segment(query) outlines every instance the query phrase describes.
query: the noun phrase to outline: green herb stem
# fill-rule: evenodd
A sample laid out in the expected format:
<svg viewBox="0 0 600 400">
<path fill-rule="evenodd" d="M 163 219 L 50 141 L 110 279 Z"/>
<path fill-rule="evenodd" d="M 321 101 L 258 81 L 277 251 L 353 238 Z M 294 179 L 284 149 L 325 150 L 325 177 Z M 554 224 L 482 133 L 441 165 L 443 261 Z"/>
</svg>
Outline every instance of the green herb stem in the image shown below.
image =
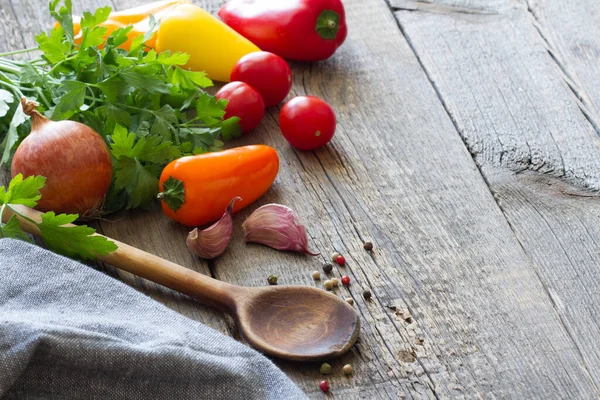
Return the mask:
<svg viewBox="0 0 600 400">
<path fill-rule="evenodd" d="M 0 57 L 4 57 L 14 55 L 32 52 L 40 49 L 37 47 L 32 47 L 34 48 L 30 48 L 12 51 L 8 52 L 0 53 Z"/>
<path fill-rule="evenodd" d="M 0 209 L 0 238 L 4 238 L 5 237 L 3 227 L 3 217 L 5 209 L 7 204 L 5 202 Z"/>
<path fill-rule="evenodd" d="M 17 75 L 20 71 L 12 65 L 7 63 L 3 62 L 5 60 L 0 60 L 0 71 L 1 71 Z"/>
<path fill-rule="evenodd" d="M 17 87 L 1 80 L 0 81 L 0 85 L 3 85 L 13 91 L 13 92 L 18 99 L 25 97 L 21 90 Z"/>
<path fill-rule="evenodd" d="M 65 59 L 58 62 L 49 70 L 47 74 L 50 75 L 54 72 L 61 66 L 65 63 L 72 60 L 76 58 L 76 55 L 71 55 L 73 56 L 68 57 Z"/>
<path fill-rule="evenodd" d="M 144 109 L 134 106 L 118 103 L 112 103 L 114 106 L 122 108 L 126 108 L 137 111 L 145 111 L 154 114 L 152 110 Z M 90 100 L 94 103 L 97 102 L 103 103 L 107 103 L 107 100 L 103 99 L 93 96 L 85 96 L 85 99 Z M 88 87 L 91 86 L 96 86 L 94 85 L 87 85 Z"/>
</svg>

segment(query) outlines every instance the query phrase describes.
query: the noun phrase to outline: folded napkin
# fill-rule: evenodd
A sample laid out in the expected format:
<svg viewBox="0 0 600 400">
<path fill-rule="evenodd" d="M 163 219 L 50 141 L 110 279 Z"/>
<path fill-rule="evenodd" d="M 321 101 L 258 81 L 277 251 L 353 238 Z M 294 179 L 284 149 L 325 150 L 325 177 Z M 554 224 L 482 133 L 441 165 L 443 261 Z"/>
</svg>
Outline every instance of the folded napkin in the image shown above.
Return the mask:
<svg viewBox="0 0 600 400">
<path fill-rule="evenodd" d="M 182 316 L 124 284 L 89 267 L 21 241 L 2 239 L 0 243 L 0 397 L 10 399 L 305 399 L 303 392 L 265 357 L 248 347 L 204 325 Z"/>
</svg>

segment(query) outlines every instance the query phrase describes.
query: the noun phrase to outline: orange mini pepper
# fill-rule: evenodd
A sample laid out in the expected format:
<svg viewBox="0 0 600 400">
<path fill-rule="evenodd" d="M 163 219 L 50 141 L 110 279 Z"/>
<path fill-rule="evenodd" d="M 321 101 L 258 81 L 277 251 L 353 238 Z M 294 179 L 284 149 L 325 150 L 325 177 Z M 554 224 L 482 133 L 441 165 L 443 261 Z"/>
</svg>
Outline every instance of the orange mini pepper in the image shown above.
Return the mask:
<svg viewBox="0 0 600 400">
<path fill-rule="evenodd" d="M 200 226 L 219 219 L 233 198 L 238 196 L 242 199 L 236 202 L 232 211 L 236 212 L 252 203 L 265 193 L 275 180 L 279 167 L 279 159 L 275 149 L 265 145 L 251 145 L 222 151 L 184 157 L 173 161 L 165 167 L 161 174 L 159 184 L 160 192 L 158 196 L 165 214 L 172 219 L 188 226 Z"/>
</svg>

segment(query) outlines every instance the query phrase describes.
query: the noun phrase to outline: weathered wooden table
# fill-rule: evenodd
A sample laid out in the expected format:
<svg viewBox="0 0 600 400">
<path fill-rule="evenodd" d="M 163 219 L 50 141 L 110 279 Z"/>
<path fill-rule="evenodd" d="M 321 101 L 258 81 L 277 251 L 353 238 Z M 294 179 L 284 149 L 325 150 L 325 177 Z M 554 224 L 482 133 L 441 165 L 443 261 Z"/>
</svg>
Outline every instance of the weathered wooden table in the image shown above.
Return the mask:
<svg viewBox="0 0 600 400">
<path fill-rule="evenodd" d="M 278 274 L 282 284 L 315 285 L 310 275 L 335 250 L 345 255 L 349 265 L 334 270 L 335 276 L 350 274 L 353 286 L 336 290 L 340 296 L 352 296 L 364 326 L 357 346 L 340 359 L 331 361 L 335 372 L 330 378 L 333 394 L 340 398 L 597 398 L 600 393 L 600 267 L 597 260 L 600 253 L 600 140 L 600 5 L 594 0 L 389 0 L 345 0 L 350 36 L 334 57 L 324 62 L 307 65 L 294 64 L 293 95 L 314 94 L 334 105 L 338 118 L 337 134 L 329 146 L 314 152 L 294 151 L 278 133 L 278 107 L 270 110 L 259 130 L 232 144 L 269 143 L 279 151 L 282 169 L 272 189 L 257 203 L 279 202 L 296 208 L 309 230 L 311 248 L 323 254 L 314 258 L 243 244 L 240 224 L 255 206 L 238 214 L 231 248 L 217 260 L 206 263 L 190 255 L 185 246 L 186 229 L 168 220 L 159 210 L 122 213 L 98 224 L 105 234 L 224 281 L 245 285 L 264 285 L 268 274 Z M 34 46 L 33 36 L 51 25 L 45 0 L 0 0 L 0 51 Z M 102 269 L 179 312 L 234 337 L 239 337 L 231 320 L 179 294 L 107 266 Z M 320 398 L 318 365 L 276 362 L 312 397 Z M 106 0 L 76 1 L 77 12 L 106 4 Z M 139 4 L 142 0 L 107 0 L 116 10 Z M 215 13 L 222 2 L 205 0 L 197 3 Z M 342 364 L 352 363 L 356 372 L 351 378 L 341 375 Z M 365 239 L 375 243 L 372 255 L 362 249 Z M 367 289 L 374 294 L 369 302 L 360 295 Z"/>
</svg>

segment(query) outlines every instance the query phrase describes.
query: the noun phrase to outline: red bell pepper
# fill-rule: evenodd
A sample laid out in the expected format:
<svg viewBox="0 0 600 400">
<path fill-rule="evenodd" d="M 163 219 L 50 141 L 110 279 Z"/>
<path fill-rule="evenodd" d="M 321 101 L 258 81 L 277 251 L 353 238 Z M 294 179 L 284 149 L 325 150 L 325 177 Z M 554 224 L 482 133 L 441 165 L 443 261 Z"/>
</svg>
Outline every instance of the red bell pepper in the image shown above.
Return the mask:
<svg viewBox="0 0 600 400">
<path fill-rule="evenodd" d="M 263 50 L 274 53 L 286 59 L 302 61 L 317 61 L 329 58 L 343 42 L 347 35 L 347 29 L 344 9 L 341 0 L 231 0 L 222 7 L 218 14 L 225 23 Z"/>
</svg>

